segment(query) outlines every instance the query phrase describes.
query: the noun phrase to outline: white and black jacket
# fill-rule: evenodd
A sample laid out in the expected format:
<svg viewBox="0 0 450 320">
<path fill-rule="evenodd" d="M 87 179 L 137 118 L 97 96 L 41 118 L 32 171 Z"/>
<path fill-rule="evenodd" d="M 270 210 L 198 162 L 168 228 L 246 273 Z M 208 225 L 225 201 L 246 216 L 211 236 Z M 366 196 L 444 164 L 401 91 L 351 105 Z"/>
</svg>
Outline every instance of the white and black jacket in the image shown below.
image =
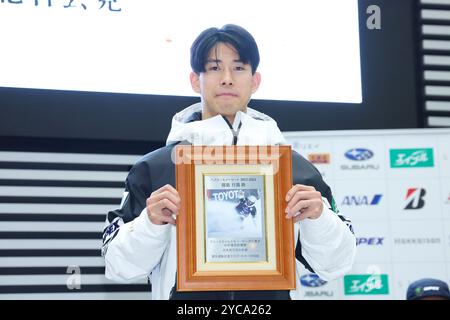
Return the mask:
<svg viewBox="0 0 450 320">
<path fill-rule="evenodd" d="M 323 195 L 324 209 L 320 217 L 316 219 L 306 219 L 294 224 L 297 265 L 297 290 L 288 291 L 176 292 L 176 227 L 172 225 L 155 225 L 150 221 L 146 212 L 146 200 L 152 192 L 168 183 L 175 187 L 175 166 L 171 160 L 172 150 L 177 143 L 184 141 L 197 145 L 269 145 L 286 144 L 284 139 L 274 120 L 263 114 L 249 108 L 246 113 L 238 112 L 232 125 L 221 115 L 201 121 L 201 104 L 196 104 L 175 115 L 172 122 L 172 129 L 168 137 L 166 146 L 150 153 L 139 159 L 131 169 L 126 180 L 126 188 L 120 208 L 107 213 L 107 224 L 104 230 L 102 253 L 105 259 L 105 273 L 107 278 L 119 282 L 126 283 L 138 281 L 148 276 L 152 284 L 152 299 L 294 299 L 299 297 L 298 291 L 300 287 L 299 262 L 324 280 L 328 281 L 341 277 L 351 269 L 356 251 L 356 243 L 350 222 L 337 213 L 331 191 L 316 168 L 296 152 L 292 152 L 293 183 L 313 186 Z"/>
</svg>

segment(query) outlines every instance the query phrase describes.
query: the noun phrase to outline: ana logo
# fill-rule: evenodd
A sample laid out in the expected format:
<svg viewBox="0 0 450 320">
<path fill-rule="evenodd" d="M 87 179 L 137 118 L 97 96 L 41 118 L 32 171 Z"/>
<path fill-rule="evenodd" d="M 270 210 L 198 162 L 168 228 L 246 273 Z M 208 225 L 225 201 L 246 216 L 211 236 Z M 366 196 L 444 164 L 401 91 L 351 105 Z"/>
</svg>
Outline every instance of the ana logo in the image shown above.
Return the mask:
<svg viewBox="0 0 450 320">
<path fill-rule="evenodd" d="M 345 157 L 353 161 L 364 161 L 369 159 L 373 157 L 374 153 L 371 150 L 362 148 L 354 148 L 349 150 L 345 153 Z"/>
<path fill-rule="evenodd" d="M 426 194 L 426 190 L 422 188 L 410 188 L 407 190 L 407 194 L 405 200 L 407 204 L 406 205 L 404 209 L 406 210 L 419 209 L 423 208 L 425 204 L 425 202 L 423 198 Z"/>
<path fill-rule="evenodd" d="M 405 168 L 430 167 L 434 167 L 433 148 L 424 148 L 422 149 L 390 149 L 390 162 L 391 168 Z"/>
<path fill-rule="evenodd" d="M 361 274 L 359 275 L 348 275 L 344 276 L 344 285 L 345 295 L 368 295 L 387 294 L 389 293 L 388 282 L 388 278 L 387 274 Z"/>
<path fill-rule="evenodd" d="M 309 273 L 311 274 L 308 274 L 301 276 L 300 280 L 302 285 L 306 287 L 319 287 L 324 285 L 328 282 L 319 278 L 319 276 L 315 274 Z"/>
<path fill-rule="evenodd" d="M 358 237 L 356 243 L 357 241 L 357 245 L 365 245 L 374 246 L 383 245 L 384 237 L 368 237 L 370 238 L 364 237 Z"/>
<path fill-rule="evenodd" d="M 311 163 L 316 164 L 329 164 L 330 162 L 330 154 L 328 153 L 315 153 L 313 154 L 308 154 L 308 159 Z"/>
<path fill-rule="evenodd" d="M 341 205 L 354 206 L 367 206 L 378 205 L 382 197 L 382 194 L 376 194 L 372 197 L 366 196 L 367 195 L 359 196 L 345 196 L 343 200 Z"/>
</svg>

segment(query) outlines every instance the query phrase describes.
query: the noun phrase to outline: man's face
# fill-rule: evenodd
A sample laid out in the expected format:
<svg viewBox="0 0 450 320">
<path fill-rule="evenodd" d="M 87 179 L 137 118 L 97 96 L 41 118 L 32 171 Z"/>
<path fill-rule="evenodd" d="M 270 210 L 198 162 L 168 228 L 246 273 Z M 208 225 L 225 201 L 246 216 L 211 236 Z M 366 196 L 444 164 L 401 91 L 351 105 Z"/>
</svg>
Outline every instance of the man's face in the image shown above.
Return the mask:
<svg viewBox="0 0 450 320">
<path fill-rule="evenodd" d="M 237 111 L 245 111 L 252 94 L 258 89 L 260 82 L 260 77 L 259 73 L 252 74 L 251 65 L 242 63 L 238 54 L 231 45 L 223 43 L 218 43 L 209 53 L 207 62 L 205 66 L 205 72 L 198 74 L 192 72 L 190 76 L 191 84 L 194 91 L 200 94 L 203 107 L 203 120 L 220 114 L 226 117 L 232 124 Z"/>
</svg>

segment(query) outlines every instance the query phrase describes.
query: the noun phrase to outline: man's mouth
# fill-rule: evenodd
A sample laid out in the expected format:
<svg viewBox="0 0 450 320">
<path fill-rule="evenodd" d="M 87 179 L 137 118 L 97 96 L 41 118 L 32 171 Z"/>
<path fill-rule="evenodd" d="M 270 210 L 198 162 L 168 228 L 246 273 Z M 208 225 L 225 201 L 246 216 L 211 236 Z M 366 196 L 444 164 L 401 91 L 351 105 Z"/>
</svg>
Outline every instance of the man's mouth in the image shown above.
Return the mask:
<svg viewBox="0 0 450 320">
<path fill-rule="evenodd" d="M 215 96 L 219 97 L 237 97 L 237 94 L 225 92 L 226 93 L 220 93 Z"/>
</svg>

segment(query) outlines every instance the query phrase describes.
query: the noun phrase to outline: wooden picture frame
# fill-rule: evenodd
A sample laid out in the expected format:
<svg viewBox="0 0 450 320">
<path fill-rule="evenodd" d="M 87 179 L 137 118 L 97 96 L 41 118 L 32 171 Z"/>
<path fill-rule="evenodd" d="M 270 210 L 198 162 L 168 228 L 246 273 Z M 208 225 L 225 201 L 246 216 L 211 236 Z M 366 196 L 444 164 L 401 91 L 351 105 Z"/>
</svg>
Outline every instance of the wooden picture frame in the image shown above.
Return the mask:
<svg viewBox="0 0 450 320">
<path fill-rule="evenodd" d="M 179 145 L 175 147 L 176 177 L 176 186 L 181 199 L 181 208 L 177 220 L 177 291 L 275 290 L 289 290 L 295 288 L 295 261 L 293 221 L 285 218 L 286 201 L 285 197 L 292 184 L 292 155 L 290 146 L 201 146 Z"/>
</svg>

